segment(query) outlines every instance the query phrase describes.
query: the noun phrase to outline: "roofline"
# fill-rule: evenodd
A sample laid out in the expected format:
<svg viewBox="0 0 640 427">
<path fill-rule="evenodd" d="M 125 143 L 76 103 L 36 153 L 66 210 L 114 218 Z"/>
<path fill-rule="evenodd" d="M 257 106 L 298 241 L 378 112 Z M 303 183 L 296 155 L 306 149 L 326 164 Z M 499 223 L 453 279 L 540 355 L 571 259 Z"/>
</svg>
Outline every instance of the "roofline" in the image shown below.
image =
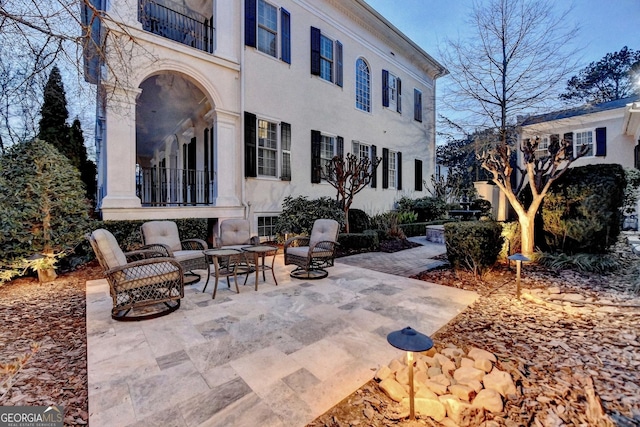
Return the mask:
<svg viewBox="0 0 640 427">
<path fill-rule="evenodd" d="M 407 36 L 384 17 L 364 0 L 355 0 L 355 2 L 364 8 L 398 36 L 401 38 L 413 48 L 421 55 L 438 71 L 434 76 L 434 80 L 441 77 L 448 75 L 449 71 L 440 63 L 436 60 L 423 49 Z"/>
<path fill-rule="evenodd" d="M 527 117 L 520 122 L 520 125 L 524 127 L 532 125 L 577 117 L 589 114 L 594 114 L 626 108 L 631 103 L 640 102 L 640 95 L 633 95 L 628 97 L 596 104 L 590 104 L 588 103 L 580 106 L 551 112 Z"/>
</svg>

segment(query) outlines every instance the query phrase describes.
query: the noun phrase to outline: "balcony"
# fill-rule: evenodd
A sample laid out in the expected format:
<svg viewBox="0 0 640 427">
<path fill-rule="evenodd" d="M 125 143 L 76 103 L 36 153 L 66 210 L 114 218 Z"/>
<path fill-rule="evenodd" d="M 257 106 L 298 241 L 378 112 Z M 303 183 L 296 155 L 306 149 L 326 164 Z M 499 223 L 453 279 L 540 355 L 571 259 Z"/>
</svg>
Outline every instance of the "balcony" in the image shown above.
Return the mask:
<svg viewBox="0 0 640 427">
<path fill-rule="evenodd" d="M 143 206 L 186 206 L 209 205 L 213 204 L 214 196 L 214 171 L 164 168 L 157 167 L 147 168 L 138 167 L 136 174 L 136 192 L 141 201 Z"/>
<path fill-rule="evenodd" d="M 139 8 L 138 19 L 142 24 L 144 30 L 160 36 L 183 44 L 212 54 L 215 47 L 215 29 L 213 25 L 213 16 L 208 18 L 188 7 L 166 0 L 139 0 Z"/>
</svg>

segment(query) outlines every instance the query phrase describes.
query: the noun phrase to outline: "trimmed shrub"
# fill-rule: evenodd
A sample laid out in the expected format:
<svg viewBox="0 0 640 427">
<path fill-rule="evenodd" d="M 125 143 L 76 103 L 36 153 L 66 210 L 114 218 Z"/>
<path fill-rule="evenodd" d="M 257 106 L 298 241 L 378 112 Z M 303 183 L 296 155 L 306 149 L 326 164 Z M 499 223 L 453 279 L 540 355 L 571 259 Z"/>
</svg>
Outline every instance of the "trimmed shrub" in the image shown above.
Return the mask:
<svg viewBox="0 0 640 427">
<path fill-rule="evenodd" d="M 439 198 L 433 197 L 426 197 L 417 199 L 413 199 L 406 197 L 402 197 L 398 202 L 398 210 L 402 212 L 415 212 L 417 215 L 417 222 L 422 222 L 435 220 L 444 218 L 448 210 L 446 202 Z"/>
<path fill-rule="evenodd" d="M 477 210 L 481 211 L 481 215 L 484 216 L 490 216 L 492 208 L 491 202 L 487 200 L 481 198 L 477 198 L 471 201 L 470 210 Z"/>
<path fill-rule="evenodd" d="M 481 275 L 493 267 L 502 248 L 503 240 L 501 235 L 502 231 L 502 227 L 499 223 L 492 221 L 465 221 L 463 222 L 451 222 L 444 225 L 445 235 L 445 240 L 448 260 L 454 269 L 462 268 L 473 271 L 475 275 Z"/>
<path fill-rule="evenodd" d="M 450 222 L 457 221 L 452 219 L 448 219 L 446 220 L 440 220 L 425 222 L 416 222 L 409 224 L 401 224 L 400 227 L 404 233 L 407 237 L 422 236 L 426 236 L 426 226 L 431 225 L 441 225 Z"/>
<path fill-rule="evenodd" d="M 89 206 L 85 198 L 85 190 L 78 170 L 71 165 L 69 160 L 61 154 L 50 144 L 38 139 L 10 146 L 0 158 L 0 222 L 2 229 L 0 240 L 0 282 L 7 280 L 31 264 L 26 259 L 34 255 L 45 255 L 39 265 L 43 268 L 53 267 L 55 261 L 70 253 L 83 239 L 83 234 L 90 229 Z"/>
<path fill-rule="evenodd" d="M 276 233 L 282 238 L 286 233 L 303 234 L 310 234 L 313 224 L 316 219 L 333 219 L 339 222 L 342 229 L 345 223 L 344 213 L 337 201 L 329 197 L 323 197 L 316 199 L 309 200 L 306 196 L 299 196 L 295 198 L 288 196 L 283 200 L 282 212 L 278 217 L 275 227 Z"/>
<path fill-rule="evenodd" d="M 348 215 L 349 227 L 349 233 L 361 233 L 363 232 L 371 227 L 370 219 L 368 215 L 364 211 L 357 209 L 351 208 L 353 209 L 349 209 Z"/>
<path fill-rule="evenodd" d="M 372 251 L 377 251 L 379 248 L 379 241 L 377 232 L 373 230 L 367 230 L 362 233 L 343 233 L 339 234 L 338 240 L 343 250 L 350 250 L 348 249 L 359 250 L 366 249 Z"/>
<path fill-rule="evenodd" d="M 573 168 L 556 181 L 544 199 L 541 209 L 546 243 L 551 252 L 558 251 L 570 254 L 579 253 L 604 253 L 611 244 L 615 243 L 620 231 L 621 212 L 626 184 L 624 169 L 620 165 L 608 164 L 600 164 Z"/>
<path fill-rule="evenodd" d="M 138 249 L 142 244 L 142 236 L 140 230 L 141 225 L 150 220 L 120 220 L 118 221 L 104 221 L 94 228 L 105 228 L 113 234 L 123 251 L 130 251 Z M 208 237 L 208 220 L 205 218 L 189 218 L 187 219 L 168 219 L 176 223 L 181 241 L 193 238 L 201 239 L 206 241 Z"/>
</svg>

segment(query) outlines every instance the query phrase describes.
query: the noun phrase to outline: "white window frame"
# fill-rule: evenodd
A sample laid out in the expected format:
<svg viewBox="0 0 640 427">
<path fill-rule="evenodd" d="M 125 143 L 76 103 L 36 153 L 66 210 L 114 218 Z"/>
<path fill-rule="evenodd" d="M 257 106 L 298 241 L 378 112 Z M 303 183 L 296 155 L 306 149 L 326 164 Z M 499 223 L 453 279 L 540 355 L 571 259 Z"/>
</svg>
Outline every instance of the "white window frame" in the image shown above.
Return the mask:
<svg viewBox="0 0 640 427">
<path fill-rule="evenodd" d="M 580 153 L 582 145 L 590 145 L 590 150 L 583 157 L 595 157 L 595 143 L 596 145 L 595 136 L 595 128 L 589 128 L 587 129 L 580 129 L 573 132 L 573 145 L 574 153 Z M 582 139 L 583 135 L 587 137 L 587 133 L 590 140 L 589 144 L 579 143 L 579 139 Z"/>
<path fill-rule="evenodd" d="M 277 214 L 261 214 L 256 216 L 256 219 L 258 236 L 261 242 L 267 241 L 276 236 L 274 229 L 278 216 Z M 268 229 L 271 234 L 264 234 L 264 231 Z M 266 224 L 267 218 L 270 224 Z M 261 219 L 264 222 L 261 226 Z"/>
<path fill-rule="evenodd" d="M 397 189 L 397 152 L 395 151 L 389 150 L 388 159 L 388 189 Z"/>
<path fill-rule="evenodd" d="M 399 78 L 390 72 L 388 72 L 388 79 L 387 83 L 388 91 L 388 96 L 389 104 L 388 108 L 397 111 L 397 79 Z"/>
<path fill-rule="evenodd" d="M 371 68 L 364 58 L 361 57 L 356 60 L 356 74 L 355 97 L 355 105 L 358 110 L 370 113 L 371 111 Z M 360 62 L 366 67 L 366 75 L 361 69 Z M 366 81 L 363 82 L 361 79 L 366 77 Z"/>
<path fill-rule="evenodd" d="M 257 32 L 256 33 L 256 47 L 258 51 L 275 58 L 278 58 L 279 46 L 280 41 L 279 32 L 279 8 L 273 4 L 264 0 L 258 0 L 257 6 L 256 17 Z M 267 25 L 261 23 L 261 16 L 260 12 L 261 8 L 261 3 L 271 8 L 275 9 L 275 24 L 276 26 L 275 31 Z M 273 35 L 275 42 L 274 52 L 271 52 L 269 48 L 261 44 L 261 39 L 260 34 L 266 32 Z"/>
<path fill-rule="evenodd" d="M 337 135 L 333 135 L 329 134 L 321 133 L 320 148 L 320 164 L 321 170 L 325 171 L 327 163 L 333 159 L 337 154 Z M 327 155 L 328 151 L 326 150 L 326 146 L 327 142 L 331 142 L 331 149 L 332 153 L 329 158 Z M 327 181 L 323 179 L 322 181 Z"/>
<path fill-rule="evenodd" d="M 536 159 L 540 159 L 549 155 L 548 149 L 550 142 L 551 136 L 550 134 L 547 134 L 539 136 L 540 140 L 538 146 L 535 151 L 534 155 Z"/>
<path fill-rule="evenodd" d="M 331 39 L 321 32 L 320 35 L 320 73 L 319 77 L 324 80 L 331 82 L 335 82 L 335 76 L 336 72 L 335 67 L 335 40 Z M 322 47 L 326 45 L 331 45 L 331 56 L 330 58 L 323 55 L 324 51 Z M 328 69 L 330 74 L 327 79 L 327 77 L 325 74 L 326 64 L 329 63 Z"/>
<path fill-rule="evenodd" d="M 372 156 L 372 145 L 365 142 L 358 141 L 353 139 L 352 144 L 352 154 L 356 156 L 358 160 L 363 159 L 361 158 L 366 157 L 372 161 L 373 157 Z M 373 164 L 370 164 L 370 171 Z M 370 183 L 371 186 L 374 183 Z"/>
</svg>

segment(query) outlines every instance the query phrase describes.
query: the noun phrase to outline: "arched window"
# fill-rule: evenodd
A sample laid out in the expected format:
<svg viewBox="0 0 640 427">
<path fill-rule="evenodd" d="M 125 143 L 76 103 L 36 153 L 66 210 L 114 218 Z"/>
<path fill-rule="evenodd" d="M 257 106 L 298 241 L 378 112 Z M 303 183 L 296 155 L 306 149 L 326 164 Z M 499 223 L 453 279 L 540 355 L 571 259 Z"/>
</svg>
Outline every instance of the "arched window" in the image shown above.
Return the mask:
<svg viewBox="0 0 640 427">
<path fill-rule="evenodd" d="M 369 113 L 371 109 L 370 74 L 369 67 L 363 58 L 359 58 L 356 62 L 356 108 Z"/>
</svg>

